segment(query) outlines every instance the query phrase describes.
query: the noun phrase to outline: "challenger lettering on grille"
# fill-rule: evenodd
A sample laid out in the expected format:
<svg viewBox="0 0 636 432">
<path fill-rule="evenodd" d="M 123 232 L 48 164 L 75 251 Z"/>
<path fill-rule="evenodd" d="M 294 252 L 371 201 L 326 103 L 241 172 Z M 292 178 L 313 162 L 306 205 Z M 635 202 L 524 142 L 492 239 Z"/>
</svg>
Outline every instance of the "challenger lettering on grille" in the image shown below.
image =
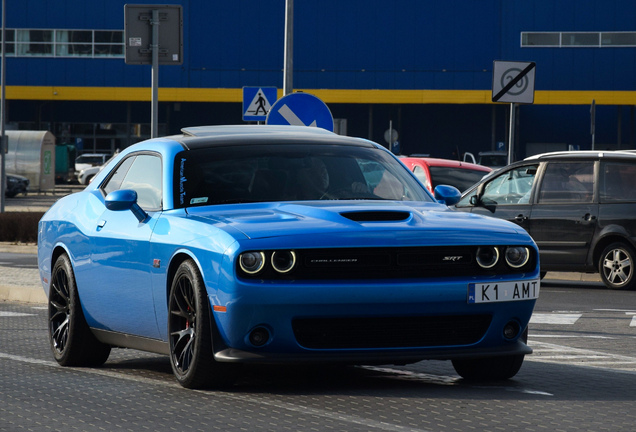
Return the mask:
<svg viewBox="0 0 636 432">
<path fill-rule="evenodd" d="M 310 260 L 310 263 L 314 264 L 325 263 L 355 263 L 359 260 L 356 258 L 348 258 L 334 259 L 326 258 L 324 259 L 314 259 Z"/>
</svg>

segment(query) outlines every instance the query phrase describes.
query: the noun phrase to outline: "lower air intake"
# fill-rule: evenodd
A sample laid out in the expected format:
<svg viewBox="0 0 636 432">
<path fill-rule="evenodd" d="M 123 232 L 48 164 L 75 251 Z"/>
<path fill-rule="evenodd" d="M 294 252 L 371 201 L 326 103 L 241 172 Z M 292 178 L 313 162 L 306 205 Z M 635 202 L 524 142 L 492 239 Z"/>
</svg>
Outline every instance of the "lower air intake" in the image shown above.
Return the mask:
<svg viewBox="0 0 636 432">
<path fill-rule="evenodd" d="M 344 349 L 422 347 L 464 345 L 469 345 L 477 342 L 484 336 L 491 322 L 491 315 L 468 315 L 462 316 L 391 317 L 329 318 L 301 318 L 293 321 L 292 326 L 297 341 L 301 346 L 312 349 Z"/>
</svg>

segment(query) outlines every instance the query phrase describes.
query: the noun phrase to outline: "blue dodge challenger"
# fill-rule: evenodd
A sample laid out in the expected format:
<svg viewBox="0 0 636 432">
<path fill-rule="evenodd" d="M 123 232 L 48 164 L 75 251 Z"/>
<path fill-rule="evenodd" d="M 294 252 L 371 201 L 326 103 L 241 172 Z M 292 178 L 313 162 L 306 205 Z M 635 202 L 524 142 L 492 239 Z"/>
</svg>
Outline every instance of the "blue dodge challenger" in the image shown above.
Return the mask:
<svg viewBox="0 0 636 432">
<path fill-rule="evenodd" d="M 208 388 L 231 384 L 238 374 L 237 365 L 249 363 L 284 363 L 403 364 L 428 359 L 450 359 L 457 373 L 466 379 L 508 379 L 518 372 L 527 353 L 527 328 L 540 288 L 538 249 L 529 235 L 516 225 L 502 220 L 451 211 L 448 206 L 459 200 L 459 192 L 450 186 L 438 186 L 433 197 L 404 165 L 382 146 L 367 140 L 342 136 L 313 127 L 247 125 L 185 128 L 180 135 L 152 139 L 131 146 L 112 159 L 84 191 L 61 198 L 39 221 L 38 258 L 42 285 L 48 296 L 48 323 L 52 353 L 59 364 L 67 366 L 99 366 L 106 361 L 112 349 L 122 347 L 167 354 L 177 381 L 186 388 Z"/>
</svg>

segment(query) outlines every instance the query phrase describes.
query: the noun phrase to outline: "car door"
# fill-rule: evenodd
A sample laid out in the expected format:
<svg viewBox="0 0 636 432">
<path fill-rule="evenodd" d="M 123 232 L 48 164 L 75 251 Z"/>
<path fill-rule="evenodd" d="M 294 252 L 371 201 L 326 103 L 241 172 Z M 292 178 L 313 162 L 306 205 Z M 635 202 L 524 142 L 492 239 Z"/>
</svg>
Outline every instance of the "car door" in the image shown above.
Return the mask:
<svg viewBox="0 0 636 432">
<path fill-rule="evenodd" d="M 96 224 L 94 233 L 90 239 L 91 255 L 92 283 L 90 289 L 85 291 L 94 298 L 85 303 L 99 306 L 87 311 L 104 329 L 151 338 L 160 338 L 155 316 L 150 274 L 152 266 L 149 241 L 155 224 L 161 213 L 161 158 L 155 154 L 137 154 L 125 159 L 101 188 L 103 193 L 107 194 L 115 190 L 132 189 L 138 193 L 138 204 L 147 212 L 149 217 L 141 223 L 130 210 L 112 211 L 102 207 Z"/>
<path fill-rule="evenodd" d="M 463 197 L 456 206 L 457 210 L 468 211 L 475 213 L 504 219 L 516 223 L 527 230 L 532 210 L 531 201 L 535 179 L 540 164 L 532 163 L 511 168 L 496 175 Z"/>
<path fill-rule="evenodd" d="M 539 247 L 542 267 L 548 270 L 574 270 L 584 268 L 592 239 L 598 223 L 598 202 L 596 189 L 597 163 L 592 160 L 582 161 L 548 161 L 545 167 L 533 206 L 528 230 Z"/>
</svg>

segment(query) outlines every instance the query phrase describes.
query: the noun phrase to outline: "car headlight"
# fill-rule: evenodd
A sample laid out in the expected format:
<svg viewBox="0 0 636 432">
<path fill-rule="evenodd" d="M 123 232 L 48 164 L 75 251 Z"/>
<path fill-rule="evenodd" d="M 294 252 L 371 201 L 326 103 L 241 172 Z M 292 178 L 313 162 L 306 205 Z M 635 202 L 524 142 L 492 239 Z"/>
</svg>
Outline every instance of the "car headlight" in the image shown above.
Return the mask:
<svg viewBox="0 0 636 432">
<path fill-rule="evenodd" d="M 296 255 L 294 251 L 276 251 L 272 253 L 271 262 L 272 266 L 278 273 L 286 273 L 292 270 L 296 263 Z"/>
<path fill-rule="evenodd" d="M 477 249 L 476 260 L 480 267 L 485 269 L 489 269 L 495 266 L 499 259 L 499 249 L 494 246 L 482 246 Z"/>
<path fill-rule="evenodd" d="M 265 256 L 263 252 L 246 252 L 241 254 L 239 258 L 239 263 L 240 267 L 245 273 L 249 274 L 253 274 L 257 273 L 264 268 L 265 260 Z"/>
<path fill-rule="evenodd" d="M 513 268 L 519 268 L 525 265 L 528 261 L 530 257 L 530 253 L 528 247 L 517 246 L 507 247 L 505 254 L 506 263 Z"/>
</svg>

